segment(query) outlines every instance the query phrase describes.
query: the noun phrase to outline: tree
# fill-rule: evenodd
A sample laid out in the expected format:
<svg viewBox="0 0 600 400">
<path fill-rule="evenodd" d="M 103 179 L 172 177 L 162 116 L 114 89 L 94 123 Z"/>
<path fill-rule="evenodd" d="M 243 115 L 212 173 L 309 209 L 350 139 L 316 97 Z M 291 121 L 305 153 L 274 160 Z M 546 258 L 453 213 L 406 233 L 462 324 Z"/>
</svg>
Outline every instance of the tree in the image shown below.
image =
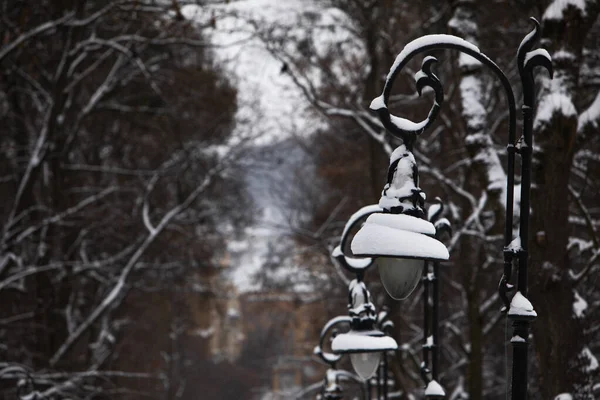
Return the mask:
<svg viewBox="0 0 600 400">
<path fill-rule="evenodd" d="M 239 206 L 240 202 L 251 208 L 236 168 L 246 139 L 232 136 L 237 91 L 215 70 L 209 49 L 196 26 L 182 19 L 177 2 L 108 1 L 43 1 L 29 7 L 16 1 L 2 1 L 0 68 L 1 179 L 0 294 L 3 303 L 2 320 L 3 364 L 1 389 L 7 396 L 16 391 L 22 395 L 36 391 L 44 398 L 61 398 L 95 392 L 97 397 L 127 396 L 128 389 L 149 391 L 161 397 L 165 386 L 168 399 L 183 396 L 185 372 L 165 373 L 186 367 L 184 349 L 177 348 L 197 325 L 196 309 L 210 309 L 214 277 L 219 271 L 226 236 L 250 219 Z M 118 351 L 134 337 L 157 350 L 136 346 L 134 355 Z M 131 362 L 137 357 L 148 364 Z M 200 306 L 190 299 L 201 299 Z M 179 367 L 172 363 L 179 356 Z M 120 383 L 113 389 L 111 381 Z"/>
</svg>

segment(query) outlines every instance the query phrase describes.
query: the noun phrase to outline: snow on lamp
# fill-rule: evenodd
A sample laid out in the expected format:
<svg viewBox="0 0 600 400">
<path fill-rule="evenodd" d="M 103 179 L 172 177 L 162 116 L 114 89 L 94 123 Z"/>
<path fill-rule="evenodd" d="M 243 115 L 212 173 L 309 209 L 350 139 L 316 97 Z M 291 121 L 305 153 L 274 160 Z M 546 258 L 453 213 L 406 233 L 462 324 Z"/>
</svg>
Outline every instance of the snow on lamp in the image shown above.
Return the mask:
<svg viewBox="0 0 600 400">
<path fill-rule="evenodd" d="M 363 226 L 354 237 L 351 244 L 352 253 L 359 257 L 373 257 L 378 267 L 383 286 L 391 297 L 398 300 L 407 298 L 418 284 L 422 276 L 423 267 L 425 260 L 443 261 L 449 259 L 449 254 L 444 244 L 433 237 L 436 231 L 434 225 L 425 219 L 424 205 L 425 195 L 418 186 L 418 170 L 413 154 L 402 144 L 391 155 L 388 180 L 383 190 L 379 205 L 384 212 L 370 215 Z"/>
<path fill-rule="evenodd" d="M 335 354 L 349 354 L 354 370 L 361 378 L 365 380 L 373 376 L 377 371 L 381 358 L 382 352 L 396 350 L 398 346 L 395 340 L 375 327 L 377 315 L 375 308 L 370 299 L 370 294 L 363 282 L 355 279 L 349 284 L 349 314 L 352 319 L 350 331 L 336 336 L 330 346 Z"/>
<path fill-rule="evenodd" d="M 441 385 L 436 381 L 435 380 L 431 380 L 427 385 L 425 391 L 425 395 L 426 399 L 430 400 L 431 399 L 444 399 L 445 395 L 445 392 Z"/>
</svg>

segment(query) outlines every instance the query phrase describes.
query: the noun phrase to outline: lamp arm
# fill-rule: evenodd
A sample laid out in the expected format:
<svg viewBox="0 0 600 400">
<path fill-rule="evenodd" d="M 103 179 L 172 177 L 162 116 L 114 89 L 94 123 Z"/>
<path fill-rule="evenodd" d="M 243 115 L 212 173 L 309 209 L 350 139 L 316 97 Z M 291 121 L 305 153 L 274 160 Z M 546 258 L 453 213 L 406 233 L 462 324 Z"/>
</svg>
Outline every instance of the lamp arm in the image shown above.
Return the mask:
<svg viewBox="0 0 600 400">
<path fill-rule="evenodd" d="M 328 336 L 330 332 L 334 331 L 339 325 L 345 325 L 350 326 L 352 319 L 350 316 L 337 316 L 328 321 L 322 329 L 320 334 L 319 343 L 314 349 L 313 353 L 319 357 L 322 361 L 334 368 L 336 364 L 341 358 L 343 354 L 336 354 L 328 352 L 323 350 L 324 348 L 325 341 Z"/>
<path fill-rule="evenodd" d="M 366 218 L 372 214 L 382 212 L 382 208 L 375 204 L 363 207 L 353 214 L 348 220 L 341 235 L 340 244 L 334 248 L 331 254 L 333 260 L 345 269 L 350 272 L 361 276 L 375 261 L 371 258 L 357 258 L 346 254 L 347 245 L 349 233 L 357 226 L 365 221 Z"/>
</svg>

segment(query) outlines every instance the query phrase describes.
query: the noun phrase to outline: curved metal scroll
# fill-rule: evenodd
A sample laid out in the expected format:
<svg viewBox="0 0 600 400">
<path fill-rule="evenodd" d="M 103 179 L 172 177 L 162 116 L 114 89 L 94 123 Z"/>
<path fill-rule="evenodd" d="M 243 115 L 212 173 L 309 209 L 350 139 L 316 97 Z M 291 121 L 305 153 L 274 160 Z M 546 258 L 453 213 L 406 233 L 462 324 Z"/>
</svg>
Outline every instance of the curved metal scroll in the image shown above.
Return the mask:
<svg viewBox="0 0 600 400">
<path fill-rule="evenodd" d="M 529 199 L 530 175 L 529 177 L 533 102 L 535 97 L 532 70 L 537 66 L 543 66 L 552 74 L 551 58 L 547 51 L 542 49 L 532 50 L 534 42 L 539 38 L 539 22 L 531 17 L 535 27 L 522 41 L 517 54 L 518 65 L 523 87 L 524 97 L 523 113 L 524 117 L 524 133 L 522 149 L 517 149 L 516 136 L 516 105 L 513 91 L 508 79 L 499 67 L 476 46 L 458 37 L 451 35 L 429 35 L 418 38 L 407 44 L 397 57 L 387 77 L 382 94 L 371 102 L 370 108 L 377 113 L 384 127 L 395 136 L 402 139 L 407 149 L 411 150 L 417 137 L 430 125 L 438 114 L 443 98 L 443 91 L 439 80 L 430 69 L 437 59 L 427 56 L 423 61 L 421 69 L 415 76 L 417 88 L 420 95 L 425 86 L 431 87 L 435 92 L 435 101 L 426 119 L 417 123 L 391 114 L 388 105 L 393 83 L 401 70 L 415 55 L 431 50 L 446 49 L 457 50 L 474 58 L 489 68 L 500 81 L 505 93 L 509 111 L 506 204 L 504 266 L 504 272 L 499 285 L 499 295 L 507 308 L 509 303 L 507 294 L 514 287 L 509 283 L 512 279 L 512 261 L 517 254 L 511 248 L 514 207 L 515 153 L 521 153 L 523 157 L 523 168 L 528 172 L 522 174 L 520 228 L 520 237 L 527 238 L 528 231 Z M 521 268 L 526 262 L 526 247 L 519 254 L 519 287 L 526 288 L 526 267 Z M 523 155 L 523 147 L 528 154 Z"/>
<path fill-rule="evenodd" d="M 350 217 L 347 222 L 341 236 L 340 245 L 336 246 L 332 252 L 331 255 L 336 262 L 349 272 L 356 274 L 361 278 L 364 273 L 374 262 L 373 258 L 358 258 L 350 256 L 346 254 L 347 244 L 349 233 L 360 224 L 362 224 L 367 217 L 374 213 L 379 213 L 383 211 L 379 205 L 370 205 L 361 208 Z"/>
<path fill-rule="evenodd" d="M 417 137 L 429 126 L 437 115 L 443 99 L 443 91 L 438 86 L 439 80 L 431 72 L 432 60 L 424 59 L 422 69 L 416 74 L 418 91 L 425 86 L 431 86 L 436 93 L 436 99 L 426 120 L 417 123 L 392 115 L 388 109 L 388 104 L 392 86 L 401 69 L 416 55 L 427 51 L 441 49 L 450 49 L 457 50 L 474 58 L 491 69 L 500 81 L 505 92 L 509 113 L 507 177 L 505 235 L 505 247 L 510 243 L 512 235 L 512 229 L 514 189 L 514 173 L 516 134 L 516 107 L 514 94 L 508 79 L 499 67 L 476 46 L 461 38 L 451 35 L 427 35 L 416 39 L 407 44 L 397 57 L 387 77 L 382 95 L 372 101 L 370 108 L 377 113 L 384 127 L 394 135 L 402 140 L 410 151 Z M 505 264 L 504 273 L 499 286 L 499 294 L 504 302 L 508 302 L 506 293 L 513 287 L 508 283 L 511 279 L 511 269 L 506 267 L 511 265 L 512 261 L 505 251 Z M 421 84 L 418 83 L 421 76 L 427 76 L 427 79 L 421 77 Z"/>
<path fill-rule="evenodd" d="M 392 86 L 401 69 L 416 55 L 427 51 L 441 49 L 451 49 L 458 50 L 476 59 L 490 68 L 495 75 L 499 78 L 505 91 L 509 108 L 509 143 L 515 143 L 516 115 L 516 109 L 514 95 L 508 79 L 497 65 L 474 45 L 461 38 L 451 35 L 441 34 L 439 35 L 427 35 L 416 39 L 407 44 L 397 57 L 387 77 L 382 95 L 372 101 L 370 108 L 378 113 L 380 119 L 385 127 L 395 136 L 403 140 L 408 149 L 412 148 L 417 136 L 433 123 L 443 100 L 443 92 L 440 81 L 431 71 L 431 67 L 436 60 L 434 57 L 426 57 L 423 61 L 421 70 L 415 74 L 417 89 L 420 94 L 423 87 L 428 86 L 435 90 L 436 98 L 427 118 L 418 123 L 391 114 L 388 109 L 388 104 Z"/>
<path fill-rule="evenodd" d="M 328 338 L 330 333 L 334 335 L 336 334 L 336 330 L 339 325 L 347 325 L 349 328 L 353 319 L 349 316 L 337 316 L 328 321 L 322 329 L 320 334 L 319 345 L 315 347 L 313 353 L 319 357 L 323 361 L 331 367 L 335 368 L 336 364 L 341 358 L 344 354 L 336 354 L 325 351 L 324 348 L 326 338 Z"/>
</svg>

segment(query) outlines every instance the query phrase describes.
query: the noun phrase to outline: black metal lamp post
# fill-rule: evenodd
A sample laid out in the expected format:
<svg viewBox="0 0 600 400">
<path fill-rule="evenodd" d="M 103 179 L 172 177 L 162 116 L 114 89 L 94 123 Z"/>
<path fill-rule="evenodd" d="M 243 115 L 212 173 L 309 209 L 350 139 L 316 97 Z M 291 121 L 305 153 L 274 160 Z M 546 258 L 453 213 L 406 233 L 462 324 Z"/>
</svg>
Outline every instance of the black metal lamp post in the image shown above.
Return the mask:
<svg viewBox="0 0 600 400">
<path fill-rule="evenodd" d="M 423 302 L 424 306 L 423 319 L 424 340 L 423 347 L 423 361 L 421 365 L 421 374 L 426 385 L 425 392 L 426 399 L 441 399 L 445 397 L 445 391 L 438 382 L 439 374 L 439 356 L 440 342 L 438 325 L 439 317 L 439 262 L 426 262 L 424 266 L 423 277 Z M 436 231 L 435 237 L 439 239 L 446 233 L 451 233 L 451 226 L 449 221 L 445 218 L 441 217 L 443 210 L 443 204 L 439 198 L 435 198 L 435 203 L 429 207 L 427 218 L 430 222 L 434 224 Z"/>
<path fill-rule="evenodd" d="M 508 79 L 497 65 L 474 45 L 458 37 L 450 35 L 429 35 L 418 38 L 407 44 L 397 57 L 387 77 L 382 95 L 372 101 L 370 108 L 377 113 L 384 127 L 403 142 L 392 154 L 387 179 L 379 204 L 384 213 L 371 215 L 352 241 L 352 251 L 354 255 L 364 257 L 376 257 L 383 283 L 390 296 L 399 299 L 407 297 L 417 285 L 423 270 L 423 260 L 438 261 L 448 259 L 448 253 L 444 245 L 432 237 L 436 232 L 424 218 L 424 194 L 418 186 L 418 169 L 412 150 L 417 137 L 432 124 L 439 111 L 444 98 L 442 85 L 430 68 L 437 60 L 433 57 L 424 57 L 421 69 L 414 75 L 419 94 L 426 85 L 435 91 L 435 101 L 426 119 L 420 122 L 414 122 L 391 114 L 387 107 L 393 83 L 400 71 L 415 55 L 429 50 L 446 49 L 458 50 L 476 59 L 491 70 L 501 83 L 506 95 L 509 114 L 507 187 L 506 192 L 506 214 L 504 240 L 504 271 L 499 286 L 499 294 L 505 304 L 504 311 L 508 311 L 508 318 L 513 321 L 513 366 L 510 390 L 512 400 L 525 400 L 527 395 L 527 361 L 529 326 L 536 314 L 527 297 L 528 227 L 529 220 L 532 146 L 533 114 L 535 93 L 533 71 L 536 66 L 543 66 L 552 74 L 552 61 L 547 51 L 542 49 L 531 50 L 539 35 L 539 23 L 532 17 L 535 27 L 523 40 L 517 52 L 517 61 L 523 88 L 523 134 L 518 146 L 516 138 L 516 109 L 513 91 Z M 521 193 L 519 235 L 513 240 L 513 211 L 515 160 L 516 153 L 521 156 Z M 513 288 L 512 279 L 513 263 L 517 259 L 517 292 L 509 302 L 508 294 Z"/>
<path fill-rule="evenodd" d="M 337 364 L 343 354 L 336 354 L 325 351 L 325 341 L 331 335 L 335 336 L 339 326 L 350 326 L 352 319 L 348 316 L 338 316 L 328 321 L 323 328 L 320 335 L 319 345 L 315 347 L 314 352 L 321 360 L 329 366 L 322 384 L 319 390 L 317 400 L 338 400 L 343 398 L 343 389 L 340 381 L 343 379 L 353 381 L 360 386 L 364 399 L 365 397 L 365 390 L 363 380 L 357 376 L 349 372 L 343 370 L 337 369 Z"/>
<path fill-rule="evenodd" d="M 344 254 L 344 250 L 347 246 L 347 240 L 349 232 L 366 217 L 375 215 L 382 210 L 377 206 L 368 206 L 362 208 L 349 219 L 342 234 L 340 245 L 333 250 L 332 255 L 336 262 L 348 271 L 355 274 L 357 278 L 350 282 L 348 304 L 351 329 L 346 333 L 337 335 L 332 342 L 332 351 L 337 354 L 350 354 L 351 362 L 358 375 L 367 380 L 377 373 L 377 385 L 379 390 L 381 380 L 379 375 L 383 374 L 383 380 L 387 386 L 387 365 L 382 372 L 380 366 L 382 359 L 384 364 L 387 364 L 385 356 L 387 351 L 395 351 L 398 347 L 396 341 L 384 333 L 391 323 L 377 313 L 369 293 L 363 280 L 365 271 L 373 264 L 373 260 L 369 258 L 358 259 Z"/>
<path fill-rule="evenodd" d="M 397 346 L 394 340 L 382 333 L 393 326 L 385 310 L 375 316 L 374 307 L 370 300 L 370 296 L 363 281 L 364 273 L 374 262 L 373 257 L 357 258 L 345 255 L 349 233 L 365 219 L 366 223 L 357 235 L 363 232 L 363 237 L 380 239 L 383 235 L 388 237 L 389 243 L 375 249 L 381 254 L 385 250 L 391 255 L 405 257 L 417 257 L 435 259 L 435 251 L 442 255 L 437 259 L 446 259 L 448 255 L 445 245 L 428 235 L 439 237 L 451 229 L 448 219 L 440 218 L 443 208 L 442 202 L 438 198 L 428 211 L 428 221 L 413 216 L 395 215 L 391 221 L 380 217 L 386 217 L 381 207 L 375 205 L 364 207 L 350 217 L 342 234 L 340 245 L 331 254 L 338 264 L 358 277 L 349 284 L 349 302 L 351 329 L 348 333 L 337 335 L 332 344 L 333 351 L 339 353 L 351 353 L 351 360 L 356 371 L 365 379 L 376 371 L 377 399 L 387 399 L 388 389 L 388 379 L 386 351 L 380 349 L 395 350 Z M 414 288 L 423 273 L 424 267 L 424 336 L 422 373 L 426 387 L 425 392 L 427 398 L 444 398 L 444 391 L 437 381 L 438 365 L 437 349 L 438 337 L 437 331 L 438 315 L 438 286 L 437 277 L 439 266 L 437 262 L 433 264 L 433 270 L 429 272 L 430 262 L 417 259 L 413 261 L 420 270 L 413 272 L 415 265 L 400 263 L 399 268 L 408 269 L 408 278 L 395 279 L 403 284 L 401 288 L 405 293 L 398 297 L 406 297 Z M 431 353 L 433 375 L 428 369 L 428 360 Z M 429 285 L 433 286 L 430 299 Z M 433 247 L 434 256 L 430 255 Z M 392 263 L 392 268 L 399 267 Z"/>
</svg>

